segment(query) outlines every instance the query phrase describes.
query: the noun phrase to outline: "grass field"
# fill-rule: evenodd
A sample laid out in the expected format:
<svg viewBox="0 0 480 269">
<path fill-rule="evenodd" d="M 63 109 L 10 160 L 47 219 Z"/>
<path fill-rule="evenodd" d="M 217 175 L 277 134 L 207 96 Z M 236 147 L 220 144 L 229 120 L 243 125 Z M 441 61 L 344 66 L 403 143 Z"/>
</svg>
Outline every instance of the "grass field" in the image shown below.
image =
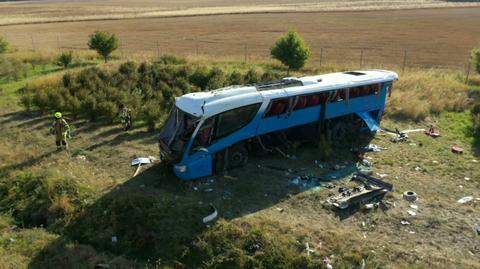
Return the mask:
<svg viewBox="0 0 480 269">
<path fill-rule="evenodd" d="M 16 47 L 22 50 L 31 49 L 35 50 L 58 48 L 80 50 L 86 49 L 87 36 L 96 30 L 106 30 L 118 34 L 121 39 L 121 49 L 119 53 L 133 51 L 156 55 L 160 53 L 171 53 L 190 56 L 203 55 L 240 60 L 246 55 L 248 59 L 269 59 L 269 48 L 280 35 L 292 28 L 298 31 L 312 47 L 314 62 L 331 65 L 335 63 L 359 65 L 362 56 L 362 66 L 387 67 L 407 65 L 409 67 L 443 67 L 466 70 L 470 48 L 480 44 L 480 17 L 480 8 L 433 9 L 324 13 L 298 13 L 230 15 L 187 17 L 76 22 L 6 26 L 0 26 L 0 34 L 6 37 Z"/>
<path fill-rule="evenodd" d="M 474 137 L 471 106 L 480 100 L 480 76 L 472 71 L 466 83 L 465 71 L 470 49 L 480 45 L 480 8 L 476 1 L 409 0 L 347 1 L 267 1 L 175 0 L 162 1 L 162 7 L 154 0 L 129 1 L 125 0 L 78 1 L 47 0 L 0 2 L 0 36 L 5 36 L 17 51 L 6 55 L 27 62 L 42 62 L 29 67 L 25 77 L 17 80 L 0 79 L 0 268 L 92 268 L 101 263 L 113 268 L 327 268 L 321 261 L 327 256 L 332 259 L 334 268 L 393 269 L 461 268 L 480 269 L 480 236 L 473 228 L 480 223 L 480 137 Z M 374 174 L 395 185 L 395 192 L 387 194 L 385 200 L 394 205 L 389 209 L 334 211 L 324 201 L 348 183 L 346 176 L 332 181 L 337 187 L 305 189 L 288 183 L 296 175 L 325 175 L 333 171 L 315 164 L 328 150 L 313 144 L 288 149 L 286 153 L 297 156 L 295 161 L 278 155 L 252 156 L 245 167 L 189 183 L 182 182 L 162 163 L 145 167 L 137 177 L 129 163 L 136 157 L 158 156 L 157 132 L 148 132 L 145 122 L 136 121 L 133 129 L 125 133 L 119 123 L 68 118 L 73 130 L 69 151 L 55 152 L 54 138 L 48 135 L 52 112 L 27 111 L 20 105 L 21 89 L 26 86 L 31 91 L 60 87 L 65 71 L 53 63 L 61 50 L 75 50 L 75 61 L 69 72 L 75 73 L 91 66 L 112 71 L 125 61 L 152 61 L 166 53 L 186 56 L 190 67 L 217 67 L 224 71 L 270 70 L 285 72 L 284 68 L 269 58 L 269 49 L 279 35 L 294 28 L 312 45 L 313 59 L 304 69 L 291 75 L 317 74 L 356 68 L 387 68 L 398 72 L 400 77 L 389 100 L 382 126 L 391 129 L 427 128 L 434 124 L 442 135 L 435 140 L 420 132 L 411 134 L 411 143 L 391 143 L 389 135 L 379 134 L 362 142 L 376 144 L 387 149 L 365 155 L 374 165 Z M 85 47 L 88 35 L 96 30 L 107 30 L 120 35 L 121 47 L 106 65 Z M 357 160 L 348 147 L 335 147 L 327 161 L 331 166 L 353 166 Z M 409 214 L 412 205 L 401 197 L 408 190 L 418 193 L 416 216 Z M 219 220 L 207 226 L 201 221 L 210 211 L 210 204 L 218 208 Z M 450 149 L 454 145 L 466 149 L 463 155 L 453 154 Z M 473 201 L 462 205 L 456 201 L 465 196 L 473 196 Z M 307 245 L 315 251 L 307 252 Z"/>
<path fill-rule="evenodd" d="M 2 103 L 0 121 L 3 127 L 0 131 L 0 173 L 5 180 L 1 182 L 0 252 L 1 268 L 91 268 L 98 263 L 106 263 L 115 268 L 144 268 L 149 259 L 150 268 L 170 268 L 179 262 L 190 268 L 226 268 L 247 267 L 259 262 L 257 268 L 322 268 L 321 258 L 332 255 L 335 268 L 353 268 L 365 261 L 367 268 L 479 268 L 478 237 L 472 228 L 480 222 L 478 215 L 479 200 L 463 205 L 456 202 L 459 198 L 469 195 L 480 199 L 479 145 L 469 131 L 472 125 L 468 111 L 433 113 L 427 110 L 427 117 L 419 122 L 395 119 L 395 112 L 412 97 L 447 110 L 452 110 L 439 101 L 431 102 L 422 93 L 429 84 L 445 99 L 451 99 L 447 92 L 454 89 L 467 100 L 469 94 L 478 91 L 477 76 L 472 77 L 472 85 L 464 85 L 464 77 L 454 72 L 412 70 L 401 74 L 403 81 L 396 83 L 389 109 L 391 115 L 381 123 L 386 127 L 403 129 L 425 127 L 433 123 L 439 127 L 442 137 L 435 140 L 420 133 L 412 134 L 413 144 L 391 144 L 389 136 L 377 135 L 372 142 L 388 149 L 381 152 L 368 154 L 375 165 L 375 172 L 387 175 L 385 179 L 395 184 L 397 190 L 386 198 L 397 206 L 387 211 L 380 210 L 353 212 L 342 214 L 331 210 L 322 202 L 337 189 L 305 190 L 287 183 L 295 175 L 268 168 L 272 165 L 316 175 L 327 173 L 313 163 L 319 156 L 317 147 L 303 147 L 288 153 L 297 155 L 296 161 L 277 156 L 253 157 L 245 168 L 231 171 L 228 177 L 215 176 L 191 184 L 182 183 L 172 175 L 171 171 L 161 165 L 150 167 L 134 179 L 128 162 L 135 157 L 152 155 L 157 156 L 156 133 L 148 133 L 140 122 L 132 131 L 124 132 L 120 126 L 103 123 L 90 123 L 81 119 L 72 122 L 74 134 L 69 152 L 56 153 L 52 137 L 46 136 L 51 116 L 21 111 L 15 89 L 58 73 L 53 65 L 31 72 L 27 80 L 3 83 Z M 50 213 L 63 212 L 55 226 L 44 228 L 21 224 L 19 217 L 45 202 Z M 405 190 L 413 190 L 419 194 L 417 217 L 408 216 L 409 204 L 400 197 Z M 209 211 L 209 204 L 216 205 L 222 220 L 208 227 L 200 222 Z M 353 164 L 354 157 L 347 150 L 337 150 L 337 156 L 329 161 L 333 164 Z M 215 65 L 225 68 L 245 68 L 244 64 L 218 61 Z M 453 144 L 466 148 L 464 155 L 456 155 L 448 151 Z M 330 67 L 310 67 L 302 72 L 315 73 L 331 71 Z M 317 249 L 308 257 L 305 243 Z M 343 180 L 333 181 L 338 186 L 345 184 Z M 209 60 L 193 63 L 209 65 Z M 249 250 L 252 246 L 259 249 L 253 253 Z M 410 225 L 402 225 L 401 220 L 407 220 Z M 117 243 L 112 242 L 112 236 L 117 236 Z M 202 192 L 211 187 L 213 192 Z"/>
</svg>

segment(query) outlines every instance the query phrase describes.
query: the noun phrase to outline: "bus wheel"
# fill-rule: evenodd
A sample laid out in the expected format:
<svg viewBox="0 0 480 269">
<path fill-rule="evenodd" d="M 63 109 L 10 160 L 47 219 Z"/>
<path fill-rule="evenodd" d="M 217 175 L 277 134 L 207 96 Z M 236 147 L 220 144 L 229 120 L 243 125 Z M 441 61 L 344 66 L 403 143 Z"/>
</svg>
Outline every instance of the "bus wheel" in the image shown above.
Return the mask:
<svg viewBox="0 0 480 269">
<path fill-rule="evenodd" d="M 237 145 L 235 146 L 234 146 L 228 150 L 228 168 L 237 168 L 243 166 L 247 163 L 248 159 L 248 152 L 244 146 L 242 145 Z"/>
</svg>

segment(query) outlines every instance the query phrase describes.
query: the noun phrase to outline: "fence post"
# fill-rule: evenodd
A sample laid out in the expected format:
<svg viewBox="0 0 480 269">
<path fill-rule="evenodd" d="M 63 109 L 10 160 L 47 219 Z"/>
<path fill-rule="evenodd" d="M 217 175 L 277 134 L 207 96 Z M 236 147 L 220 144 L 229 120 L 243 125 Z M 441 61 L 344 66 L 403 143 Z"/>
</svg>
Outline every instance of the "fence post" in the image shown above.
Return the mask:
<svg viewBox="0 0 480 269">
<path fill-rule="evenodd" d="M 56 37 L 57 37 L 57 46 L 59 50 L 61 48 L 58 34 Z"/>
<path fill-rule="evenodd" d="M 156 43 L 157 51 L 157 58 L 160 58 L 160 51 L 159 42 L 157 39 Z"/>
<path fill-rule="evenodd" d="M 246 44 L 244 44 L 244 62 L 247 63 L 248 55 L 248 45 Z"/>
<path fill-rule="evenodd" d="M 323 48 L 321 48 L 320 55 L 320 67 L 322 67 L 323 53 Z"/>
<path fill-rule="evenodd" d="M 199 37 L 195 36 L 195 54 L 198 59 L 198 38 Z"/>
<path fill-rule="evenodd" d="M 402 72 L 406 71 L 405 70 L 407 59 L 407 50 L 404 50 L 404 57 L 403 61 Z"/>
<path fill-rule="evenodd" d="M 469 76 L 471 67 L 471 60 L 469 60 L 468 63 L 467 72 L 465 82 L 465 84 L 468 84 L 469 80 Z"/>
<path fill-rule="evenodd" d="M 30 35 L 31 38 L 32 48 L 34 52 L 36 50 L 35 47 L 33 36 L 34 35 Z"/>
<path fill-rule="evenodd" d="M 363 49 L 361 49 L 360 60 L 360 69 L 362 69 L 363 63 L 363 53 L 364 53 Z"/>
</svg>

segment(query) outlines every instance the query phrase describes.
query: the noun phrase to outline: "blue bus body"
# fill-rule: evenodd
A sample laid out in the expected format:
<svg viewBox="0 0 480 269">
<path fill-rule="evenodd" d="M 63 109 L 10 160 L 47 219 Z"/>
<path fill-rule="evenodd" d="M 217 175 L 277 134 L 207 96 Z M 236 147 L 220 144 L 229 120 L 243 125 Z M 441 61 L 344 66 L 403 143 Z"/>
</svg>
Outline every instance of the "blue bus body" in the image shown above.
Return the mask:
<svg viewBox="0 0 480 269">
<path fill-rule="evenodd" d="M 393 81 L 399 78 L 395 75 L 381 80 L 371 80 L 353 84 L 348 87 L 342 86 L 337 88 L 333 86 L 322 89 L 321 85 L 317 90 L 309 90 L 306 95 L 302 95 L 301 86 L 291 91 L 283 89 L 272 89 L 260 92 L 262 100 L 252 101 L 257 110 L 252 119 L 239 129 L 197 150 L 193 150 L 203 124 L 211 118 L 219 114 L 197 118 L 197 126 L 184 147 L 183 153 L 174 165 L 174 174 L 184 180 L 191 180 L 213 174 L 213 165 L 216 153 L 226 149 L 238 143 L 254 137 L 303 125 L 354 114 L 363 120 L 370 131 L 375 133 L 379 128 L 379 124 L 385 109 L 387 97 L 391 91 Z M 267 116 L 275 105 L 282 103 L 286 104 L 289 99 L 289 108 L 278 114 Z M 307 105 L 300 107 L 299 100 L 306 104 L 314 98 L 324 100 L 316 104 Z M 295 104 L 298 109 L 292 108 Z"/>
</svg>

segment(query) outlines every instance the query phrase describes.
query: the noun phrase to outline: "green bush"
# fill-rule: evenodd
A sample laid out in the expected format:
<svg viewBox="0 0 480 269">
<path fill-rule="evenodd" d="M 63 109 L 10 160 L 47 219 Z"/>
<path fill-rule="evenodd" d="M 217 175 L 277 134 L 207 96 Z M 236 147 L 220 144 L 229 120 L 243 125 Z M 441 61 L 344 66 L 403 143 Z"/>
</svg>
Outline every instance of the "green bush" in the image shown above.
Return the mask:
<svg viewBox="0 0 480 269">
<path fill-rule="evenodd" d="M 163 55 L 155 62 L 157 63 L 167 65 L 176 65 L 185 64 L 187 63 L 186 59 L 182 58 L 172 55 Z"/>
<path fill-rule="evenodd" d="M 476 104 L 475 104 L 471 111 L 473 123 L 473 130 L 475 135 L 479 137 L 480 137 L 480 102 Z"/>
<path fill-rule="evenodd" d="M 162 113 L 161 102 L 159 102 L 155 100 L 149 100 L 142 106 L 141 117 L 145 122 L 147 126 L 148 131 L 154 131 L 156 123 L 157 123 L 162 115 Z"/>
<path fill-rule="evenodd" d="M 480 74 L 480 48 L 474 48 L 473 50 L 472 48 L 471 54 L 473 66 L 476 71 L 476 72 Z"/>
<path fill-rule="evenodd" d="M 5 38 L 1 37 L 0 38 L 0 54 L 8 52 L 9 48 L 9 43 Z"/>
<path fill-rule="evenodd" d="M 14 58 L 9 58 L 4 56 L 0 56 L 0 80 L 3 79 L 9 80 L 11 79 L 18 80 L 22 78 L 26 77 L 29 69 L 28 65 L 19 60 L 18 60 Z"/>
<path fill-rule="evenodd" d="M 219 68 L 193 67 L 186 64 L 164 64 L 173 61 L 172 58 L 165 58 L 163 63 L 142 63 L 138 65 L 133 62 L 126 62 L 120 65 L 117 70 L 105 70 L 94 67 L 84 69 L 77 73 L 67 73 L 63 75 L 61 87 L 44 85 L 40 88 L 32 86 L 23 91 L 22 104 L 27 109 L 37 109 L 44 112 L 51 112 L 55 110 L 60 110 L 70 114 L 72 118 L 84 117 L 92 121 L 102 119 L 113 122 L 117 116 L 120 108 L 126 105 L 131 109 L 132 117 L 145 122 L 149 130 L 153 130 L 165 113 L 169 111 L 175 101 L 175 97 L 201 90 L 211 90 L 234 84 L 255 83 L 267 79 L 279 78 L 279 74 L 272 71 L 264 72 L 252 68 L 246 72 L 242 72 L 235 70 L 229 73 Z M 182 62 L 175 59 L 175 63 Z"/>
<path fill-rule="evenodd" d="M 104 58 L 104 62 L 107 63 L 108 58 L 112 52 L 116 50 L 117 49 L 119 45 L 119 41 L 118 37 L 114 34 L 113 34 L 106 32 L 96 31 L 94 34 L 90 35 L 90 37 L 88 43 L 89 48 L 94 50 Z"/>
<path fill-rule="evenodd" d="M 69 67 L 73 60 L 73 55 L 71 51 L 69 52 L 63 52 L 58 56 L 57 61 L 57 65 L 64 67 L 65 69 Z"/>
<path fill-rule="evenodd" d="M 309 59 L 311 55 L 310 49 L 308 45 L 298 33 L 293 31 L 290 31 L 278 39 L 275 44 L 271 49 L 271 53 L 272 57 L 278 60 L 288 67 L 288 74 L 290 70 L 298 70 L 302 68 L 306 63 Z"/>
</svg>

